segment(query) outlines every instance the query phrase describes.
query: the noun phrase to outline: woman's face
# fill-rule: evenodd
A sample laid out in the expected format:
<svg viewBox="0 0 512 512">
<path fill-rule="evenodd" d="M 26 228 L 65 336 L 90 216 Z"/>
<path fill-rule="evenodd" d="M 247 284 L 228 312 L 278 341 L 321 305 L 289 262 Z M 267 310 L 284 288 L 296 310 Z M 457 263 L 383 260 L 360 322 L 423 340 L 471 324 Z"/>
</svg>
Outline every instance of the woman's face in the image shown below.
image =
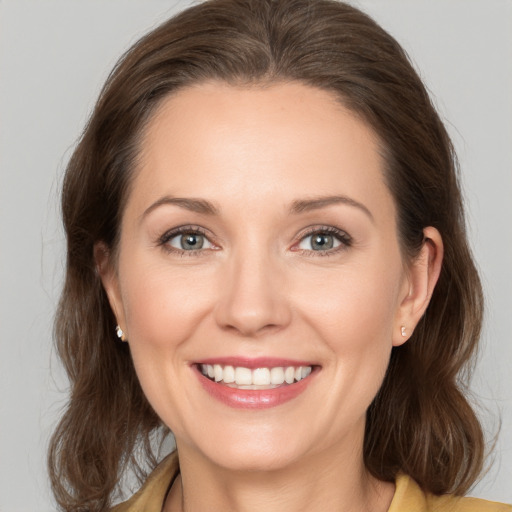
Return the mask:
<svg viewBox="0 0 512 512">
<path fill-rule="evenodd" d="M 383 164 L 375 134 L 366 124 L 340 105 L 330 93 L 296 83 L 279 84 L 267 87 L 237 88 L 220 83 L 207 83 L 183 90 L 165 100 L 150 123 L 142 141 L 141 158 L 123 216 L 117 269 L 103 274 L 104 282 L 119 322 L 127 337 L 138 376 L 150 404 L 175 434 L 179 450 L 232 469 L 280 468 L 322 453 L 360 452 L 366 411 L 383 380 L 392 347 L 404 341 L 399 328 L 407 322 L 405 308 L 411 294 L 411 282 L 401 257 L 397 237 L 395 205 L 383 179 Z"/>
</svg>

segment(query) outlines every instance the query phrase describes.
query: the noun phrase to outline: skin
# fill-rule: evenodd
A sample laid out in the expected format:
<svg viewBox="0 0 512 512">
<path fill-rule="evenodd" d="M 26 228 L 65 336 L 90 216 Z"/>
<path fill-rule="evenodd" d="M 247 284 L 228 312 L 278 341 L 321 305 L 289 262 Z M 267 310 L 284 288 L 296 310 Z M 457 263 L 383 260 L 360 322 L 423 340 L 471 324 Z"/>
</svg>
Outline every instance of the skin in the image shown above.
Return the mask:
<svg viewBox="0 0 512 512">
<path fill-rule="evenodd" d="M 144 134 L 138 168 L 122 219 L 120 246 L 115 262 L 101 243 L 96 246 L 96 260 L 114 312 L 128 340 L 138 376 L 149 402 L 175 435 L 182 470 L 166 501 L 165 510 L 208 511 L 388 510 L 395 486 L 378 481 L 365 472 L 362 453 L 365 413 L 383 380 L 392 347 L 405 343 L 427 307 L 442 264 L 442 240 L 434 228 L 425 228 L 426 243 L 415 261 L 404 262 L 398 241 L 395 203 L 384 181 L 378 139 L 373 130 L 339 103 L 330 93 L 296 83 L 276 84 L 266 87 L 235 87 L 213 81 L 185 89 L 163 101 Z M 310 361 L 320 368 L 302 395 L 276 407 L 260 410 L 233 409 L 207 395 L 190 364 L 209 357 L 252 357 L 270 356 Z M 166 232 L 180 226 L 200 227 L 206 234 L 203 249 L 193 254 L 180 249 L 180 237 L 161 239 Z M 313 251 L 310 227 L 320 233 L 328 227 L 340 230 L 341 238 L 332 249 Z M 163 197 L 205 199 L 217 209 L 215 213 L 194 212 L 182 205 L 162 202 Z M 342 195 L 359 205 L 344 201 L 291 213 L 295 201 Z"/>
</svg>

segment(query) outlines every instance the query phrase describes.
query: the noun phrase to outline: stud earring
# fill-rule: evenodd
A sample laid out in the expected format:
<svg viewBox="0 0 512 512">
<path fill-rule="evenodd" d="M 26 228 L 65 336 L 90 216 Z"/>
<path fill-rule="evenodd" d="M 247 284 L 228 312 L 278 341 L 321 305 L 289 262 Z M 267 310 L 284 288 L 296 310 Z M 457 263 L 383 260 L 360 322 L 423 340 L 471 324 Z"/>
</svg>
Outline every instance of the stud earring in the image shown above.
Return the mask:
<svg viewBox="0 0 512 512">
<path fill-rule="evenodd" d="M 407 327 L 403 326 L 401 328 L 401 334 L 404 338 L 405 337 L 407 336 L 406 332 L 406 328 Z"/>
<path fill-rule="evenodd" d="M 126 341 L 123 330 L 121 328 L 118 324 L 116 327 L 116 334 L 121 341 Z"/>
</svg>

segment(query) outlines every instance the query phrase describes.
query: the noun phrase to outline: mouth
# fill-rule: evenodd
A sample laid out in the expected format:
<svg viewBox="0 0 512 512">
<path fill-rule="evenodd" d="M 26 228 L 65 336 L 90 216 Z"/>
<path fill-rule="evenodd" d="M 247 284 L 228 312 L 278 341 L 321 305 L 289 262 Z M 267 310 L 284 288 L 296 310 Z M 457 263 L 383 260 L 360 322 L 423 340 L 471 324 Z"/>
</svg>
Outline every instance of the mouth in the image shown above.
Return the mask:
<svg viewBox="0 0 512 512">
<path fill-rule="evenodd" d="M 247 360 L 233 359 L 229 360 L 211 360 L 195 363 L 193 366 L 202 386 L 210 396 L 233 408 L 262 409 L 273 407 L 283 404 L 301 395 L 309 386 L 319 372 L 321 367 L 311 363 L 271 359 Z"/>
<path fill-rule="evenodd" d="M 263 367 L 252 369 L 241 366 L 237 366 L 216 364 L 200 364 L 199 369 L 202 374 L 210 380 L 217 383 L 231 388 L 253 390 L 268 389 L 272 389 L 296 383 L 308 377 L 313 371 L 314 366 L 285 366 Z"/>
</svg>

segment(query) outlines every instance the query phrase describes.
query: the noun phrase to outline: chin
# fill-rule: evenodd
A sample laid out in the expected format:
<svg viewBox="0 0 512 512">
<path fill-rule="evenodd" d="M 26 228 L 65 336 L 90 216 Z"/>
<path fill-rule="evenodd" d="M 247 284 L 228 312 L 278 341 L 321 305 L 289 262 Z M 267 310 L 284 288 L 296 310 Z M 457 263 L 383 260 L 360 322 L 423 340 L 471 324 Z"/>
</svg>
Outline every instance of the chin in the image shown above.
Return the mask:
<svg viewBox="0 0 512 512">
<path fill-rule="evenodd" d="M 249 435 L 245 434 L 238 437 L 235 432 L 227 435 L 222 439 L 206 443 L 202 440 L 203 447 L 198 447 L 206 458 L 216 465 L 230 471 L 243 472 L 250 472 L 282 470 L 296 463 L 304 455 L 305 449 L 298 443 L 293 441 L 293 436 L 287 435 L 274 435 L 267 433 L 263 435 Z"/>
<path fill-rule="evenodd" d="M 211 453 L 211 460 L 217 465 L 229 471 L 241 472 L 270 472 L 283 470 L 297 463 L 300 458 L 298 454 L 288 452 L 284 453 L 280 450 L 276 448 L 271 450 L 263 449 L 253 449 L 237 451 L 230 450 L 226 453 Z"/>
</svg>

